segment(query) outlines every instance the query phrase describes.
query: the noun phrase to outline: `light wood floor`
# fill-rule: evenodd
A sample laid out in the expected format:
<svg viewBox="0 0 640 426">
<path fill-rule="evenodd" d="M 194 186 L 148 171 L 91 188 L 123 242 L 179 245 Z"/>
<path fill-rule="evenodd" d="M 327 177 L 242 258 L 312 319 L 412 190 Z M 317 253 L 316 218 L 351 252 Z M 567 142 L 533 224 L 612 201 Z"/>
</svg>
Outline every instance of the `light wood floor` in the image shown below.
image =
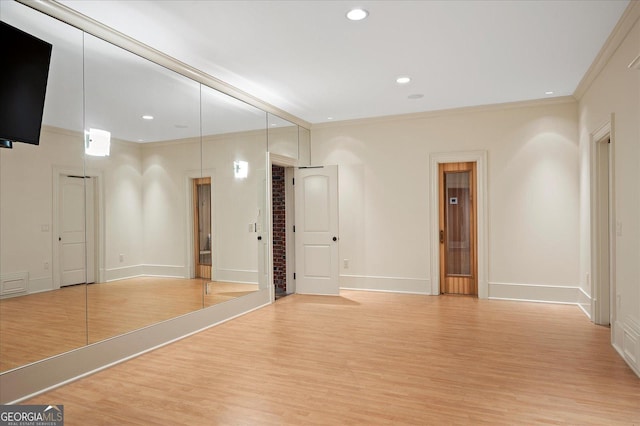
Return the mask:
<svg viewBox="0 0 640 426">
<path fill-rule="evenodd" d="M 340 297 L 305 296 L 295 295 L 281 299 L 274 304 L 27 401 L 28 404 L 64 404 L 66 425 L 230 425 L 457 424 L 532 425 L 536 424 L 613 425 L 640 425 L 640 381 L 608 343 L 610 330 L 593 324 L 574 306 L 483 300 L 458 296 L 424 296 L 342 291 Z"/>
<path fill-rule="evenodd" d="M 257 285 L 220 282 L 207 283 L 209 291 L 205 293 L 205 281 L 198 279 L 184 279 L 149 277 L 142 277 L 106 283 L 73 286 L 47 292 L 0 300 L 0 371 L 5 371 L 32 362 L 115 336 L 244 295 L 257 290 Z"/>
</svg>

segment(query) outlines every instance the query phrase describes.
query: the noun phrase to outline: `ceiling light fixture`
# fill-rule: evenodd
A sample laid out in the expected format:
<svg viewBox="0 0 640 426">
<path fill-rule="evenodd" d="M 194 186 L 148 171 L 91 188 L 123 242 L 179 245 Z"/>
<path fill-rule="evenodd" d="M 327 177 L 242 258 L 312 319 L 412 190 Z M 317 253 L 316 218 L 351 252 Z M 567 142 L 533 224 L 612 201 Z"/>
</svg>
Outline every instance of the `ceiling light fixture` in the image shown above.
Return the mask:
<svg viewBox="0 0 640 426">
<path fill-rule="evenodd" d="M 333 120 L 333 117 L 330 116 L 326 118 L 329 120 Z"/>
<path fill-rule="evenodd" d="M 357 8 L 349 11 L 346 15 L 347 18 L 352 21 L 359 21 L 363 20 L 367 17 L 369 13 L 365 9 Z"/>
<path fill-rule="evenodd" d="M 396 81 L 397 83 L 402 85 L 407 84 L 411 81 L 411 78 L 407 76 L 401 76 L 396 79 Z"/>
<path fill-rule="evenodd" d="M 547 91 L 546 90 L 545 95 L 552 95 L 555 93 L 552 91 Z"/>
<path fill-rule="evenodd" d="M 147 120 L 153 120 L 154 118 L 153 116 L 149 115 L 144 115 L 143 114 L 142 119 Z"/>
</svg>

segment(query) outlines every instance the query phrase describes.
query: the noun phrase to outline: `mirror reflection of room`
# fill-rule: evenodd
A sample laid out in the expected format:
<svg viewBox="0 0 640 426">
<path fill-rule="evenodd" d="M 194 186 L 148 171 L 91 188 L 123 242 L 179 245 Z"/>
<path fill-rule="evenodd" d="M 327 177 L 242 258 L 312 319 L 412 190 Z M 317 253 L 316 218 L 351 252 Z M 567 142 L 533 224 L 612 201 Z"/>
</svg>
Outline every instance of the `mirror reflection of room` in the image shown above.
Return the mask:
<svg viewBox="0 0 640 426">
<path fill-rule="evenodd" d="M 15 143 L 12 149 L 0 149 L 0 276 L 2 283 L 0 298 L 0 373 L 8 370 L 255 292 L 267 284 L 258 258 L 265 255 L 264 244 L 256 238 L 265 225 L 265 164 L 267 144 L 266 112 L 182 76 L 113 45 L 15 2 L 3 2 L 0 17 L 6 22 L 53 45 L 39 145 Z M 236 163 L 243 163 L 247 174 L 238 176 Z"/>
</svg>

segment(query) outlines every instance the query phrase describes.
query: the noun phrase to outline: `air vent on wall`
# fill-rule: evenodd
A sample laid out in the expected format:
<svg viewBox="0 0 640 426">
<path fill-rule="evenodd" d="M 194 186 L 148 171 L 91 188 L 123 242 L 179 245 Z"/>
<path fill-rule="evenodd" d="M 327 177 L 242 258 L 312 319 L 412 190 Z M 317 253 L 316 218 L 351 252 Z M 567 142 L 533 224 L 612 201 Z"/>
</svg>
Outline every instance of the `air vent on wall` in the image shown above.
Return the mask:
<svg viewBox="0 0 640 426">
<path fill-rule="evenodd" d="M 634 68 L 640 70 L 640 55 L 638 55 L 629 65 L 628 67 L 630 68 Z"/>
</svg>

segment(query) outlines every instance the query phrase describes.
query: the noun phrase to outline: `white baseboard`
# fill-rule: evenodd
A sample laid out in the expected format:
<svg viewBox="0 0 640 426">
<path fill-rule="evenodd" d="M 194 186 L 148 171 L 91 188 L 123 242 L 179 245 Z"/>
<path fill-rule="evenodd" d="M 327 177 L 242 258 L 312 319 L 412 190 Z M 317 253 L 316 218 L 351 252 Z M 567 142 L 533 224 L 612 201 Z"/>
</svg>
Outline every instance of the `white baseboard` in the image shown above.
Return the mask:
<svg viewBox="0 0 640 426">
<path fill-rule="evenodd" d="M 248 270 L 226 269 L 221 269 L 219 268 L 214 270 L 214 280 L 218 281 L 235 283 L 250 284 L 258 284 L 258 270 Z"/>
<path fill-rule="evenodd" d="M 582 288 L 578 288 L 578 298 L 577 302 L 580 309 L 584 312 L 586 316 L 590 319 L 592 318 L 592 299 Z"/>
<path fill-rule="evenodd" d="M 431 294 L 430 289 L 431 287 L 429 279 L 408 278 L 400 277 L 367 276 L 361 275 L 340 275 L 339 280 L 340 289 L 349 290 L 360 290 L 418 294 Z"/>
<path fill-rule="evenodd" d="M 130 266 L 116 268 L 106 269 L 105 272 L 105 281 L 108 282 L 137 277 L 144 275 L 144 265 L 134 265 Z"/>
<path fill-rule="evenodd" d="M 529 284 L 501 283 L 489 282 L 489 299 L 512 300 L 553 303 L 566 304 L 578 304 L 579 296 L 579 287 Z"/>
<path fill-rule="evenodd" d="M 155 265 L 145 264 L 147 265 L 142 265 L 143 275 L 148 276 L 162 277 L 181 278 L 187 278 L 189 277 L 187 268 L 183 266 L 165 265 Z"/>
</svg>

